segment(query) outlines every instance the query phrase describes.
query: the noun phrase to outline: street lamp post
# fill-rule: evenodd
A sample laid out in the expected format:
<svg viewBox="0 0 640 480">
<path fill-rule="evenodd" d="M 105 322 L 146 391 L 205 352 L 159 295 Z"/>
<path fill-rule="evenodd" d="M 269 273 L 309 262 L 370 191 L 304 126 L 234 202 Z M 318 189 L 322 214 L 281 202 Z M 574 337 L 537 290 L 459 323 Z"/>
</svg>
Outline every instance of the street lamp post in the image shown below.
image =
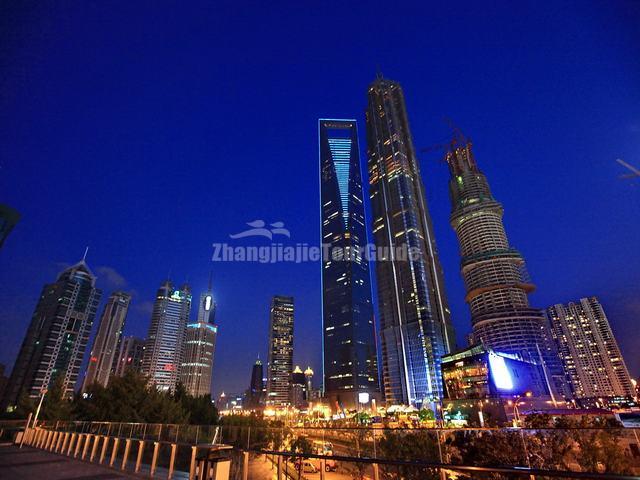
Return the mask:
<svg viewBox="0 0 640 480">
<path fill-rule="evenodd" d="M 520 422 L 519 410 L 518 406 L 520 401 L 523 397 L 523 395 L 519 395 L 514 397 L 514 401 L 509 400 L 507 405 L 513 405 L 513 412 L 514 416 L 513 425 L 514 427 L 518 427 Z M 532 392 L 529 391 L 524 394 L 524 397 L 528 397 L 527 398 L 532 396 Z"/>
</svg>

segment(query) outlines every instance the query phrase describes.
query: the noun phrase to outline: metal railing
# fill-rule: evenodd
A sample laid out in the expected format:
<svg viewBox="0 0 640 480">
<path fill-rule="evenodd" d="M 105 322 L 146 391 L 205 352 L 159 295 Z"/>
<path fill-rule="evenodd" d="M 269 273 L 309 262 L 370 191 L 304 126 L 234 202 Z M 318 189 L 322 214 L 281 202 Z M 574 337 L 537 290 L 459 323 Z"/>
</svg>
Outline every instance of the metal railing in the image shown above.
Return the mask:
<svg viewBox="0 0 640 480">
<path fill-rule="evenodd" d="M 306 427 L 207 426 L 100 422 L 45 422 L 39 426 L 39 432 L 60 432 L 56 441 L 42 433 L 34 445 L 59 452 L 74 453 L 75 458 L 104 461 L 108 456 L 110 465 L 119 464 L 124 471 L 127 465 L 130 449 L 137 445 L 139 459 L 134 471 L 146 468 L 151 473 L 163 468 L 169 479 L 175 470 L 190 471 L 197 454 L 193 449 L 224 443 L 235 448 L 232 471 L 241 472 L 248 468 L 242 452 L 272 457 L 282 475 L 288 471 L 287 467 L 279 468 L 289 458 L 313 458 L 323 471 L 328 462 L 337 463 L 339 471 L 363 478 L 434 478 L 442 480 L 449 478 L 607 478 L 628 479 L 640 474 L 640 444 L 637 430 L 617 428 L 521 429 L 394 429 Z M 93 442 L 91 448 L 81 443 L 90 437 Z M 153 444 L 153 451 L 144 448 L 143 444 Z M 102 438 L 100 447 L 96 438 Z"/>
</svg>

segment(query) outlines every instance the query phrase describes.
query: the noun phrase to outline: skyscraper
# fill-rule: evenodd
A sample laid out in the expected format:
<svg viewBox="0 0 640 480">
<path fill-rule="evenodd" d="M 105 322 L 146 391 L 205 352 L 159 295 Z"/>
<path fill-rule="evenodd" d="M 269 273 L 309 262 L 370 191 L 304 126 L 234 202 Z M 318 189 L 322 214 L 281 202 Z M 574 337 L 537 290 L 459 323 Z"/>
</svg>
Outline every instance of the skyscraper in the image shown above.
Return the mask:
<svg viewBox="0 0 640 480">
<path fill-rule="evenodd" d="M 306 397 L 305 393 L 306 385 L 306 381 L 304 373 L 299 366 L 296 366 L 292 372 L 291 381 L 290 399 L 291 405 L 297 408 L 303 408 L 306 404 Z"/>
<path fill-rule="evenodd" d="M 293 342 L 294 320 L 294 297 L 282 296 L 274 296 L 271 303 L 270 316 L 269 341 L 267 373 L 267 405 L 281 407 L 289 405 L 290 395 L 291 376 L 293 369 Z"/>
<path fill-rule="evenodd" d="M 251 377 L 249 389 L 247 393 L 247 398 L 246 407 L 252 409 L 257 409 L 264 405 L 264 391 L 263 370 L 263 366 L 261 361 L 258 358 L 252 368 Z"/>
<path fill-rule="evenodd" d="M 410 404 L 418 406 L 440 400 L 443 393 L 440 358 L 454 348 L 455 340 L 445 290 L 443 277 L 417 159 L 411 135 L 402 89 L 397 82 L 379 78 L 370 85 L 368 92 L 368 108 L 366 113 L 370 194 L 372 208 L 374 241 L 378 250 L 386 250 L 386 254 L 376 262 L 380 319 L 382 374 L 387 404 Z M 410 254 L 403 258 L 396 256 L 396 251 L 405 247 Z"/>
<path fill-rule="evenodd" d="M 129 294 L 122 292 L 113 292 L 109 298 L 99 323 L 98 329 L 91 352 L 83 387 L 83 391 L 91 384 L 96 383 L 103 386 L 107 385 L 112 368 L 114 360 L 117 356 L 117 352 L 131 299 Z"/>
<path fill-rule="evenodd" d="M 361 174 L 360 156 L 356 120 L 319 119 L 319 129 L 321 205 L 321 242 L 331 249 L 340 249 L 344 254 L 342 259 L 330 257 L 322 259 L 323 325 L 323 356 L 324 392 L 331 405 L 339 405 L 338 409 L 357 407 L 358 393 L 365 392 L 377 397 L 379 392 L 374 320 L 371 296 L 371 286 L 368 260 L 361 255 L 367 243 Z"/>
<path fill-rule="evenodd" d="M 122 338 L 112 367 L 112 374 L 116 376 L 123 376 L 128 371 L 141 372 L 142 362 L 145 346 L 145 340 L 132 336 Z"/>
<path fill-rule="evenodd" d="M 186 390 L 191 396 L 202 396 L 211 394 L 212 373 L 217 333 L 217 326 L 215 322 L 216 303 L 214 302 L 210 285 L 208 291 L 201 294 L 198 310 L 197 322 L 187 324 L 184 355 L 180 373 L 180 379 Z"/>
<path fill-rule="evenodd" d="M 180 367 L 183 356 L 186 326 L 189 319 L 192 298 L 189 285 L 185 284 L 178 289 L 174 289 L 172 282 L 167 279 L 159 288 L 154 305 L 142 363 L 142 372 L 149 377 L 149 381 L 162 391 L 173 391 L 180 377 Z"/>
<path fill-rule="evenodd" d="M 633 386 L 628 371 L 604 310 L 596 297 L 581 298 L 578 303 L 558 304 L 548 308 L 547 314 L 552 326 L 553 337 L 558 347 L 559 354 L 570 381 L 575 398 L 585 406 L 592 406 L 602 398 L 634 396 Z"/>
<path fill-rule="evenodd" d="M 48 388 L 57 378 L 62 378 L 63 388 L 67 396 L 71 396 L 78 378 L 92 325 L 100 301 L 101 291 L 95 287 L 96 279 L 83 258 L 80 262 L 66 269 L 60 274 L 55 282 L 44 286 L 20 350 L 5 392 L 3 407 L 15 405 L 22 391 L 33 398 L 40 396 L 43 388 Z"/>
<path fill-rule="evenodd" d="M 493 197 L 487 179 L 478 167 L 471 149 L 471 144 L 464 139 L 454 140 L 446 156 L 450 171 L 449 185 L 452 208 L 450 220 L 459 240 L 461 253 L 461 269 L 467 293 L 465 300 L 470 304 L 474 340 L 498 351 L 517 353 L 534 360 L 539 360 L 538 350 L 545 348 L 545 321 L 542 311 L 529 307 L 528 294 L 535 288 L 529 279 L 522 254 L 510 246 L 502 223 L 503 207 Z"/>
</svg>

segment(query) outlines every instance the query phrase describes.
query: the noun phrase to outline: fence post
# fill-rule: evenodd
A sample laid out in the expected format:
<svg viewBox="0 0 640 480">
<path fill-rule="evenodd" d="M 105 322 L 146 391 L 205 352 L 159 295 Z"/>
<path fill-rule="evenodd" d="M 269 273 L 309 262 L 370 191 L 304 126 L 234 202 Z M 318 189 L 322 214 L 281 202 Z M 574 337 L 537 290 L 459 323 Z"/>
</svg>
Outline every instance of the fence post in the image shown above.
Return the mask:
<svg viewBox="0 0 640 480">
<path fill-rule="evenodd" d="M 150 469 L 150 476 L 153 477 L 156 471 L 158 455 L 160 444 L 159 442 L 154 442 L 154 448 L 151 466 Z"/>
<path fill-rule="evenodd" d="M 74 445 L 74 441 L 76 440 L 77 435 L 74 431 L 73 433 L 71 433 L 67 450 L 66 455 L 69 456 L 70 456 L 72 450 Z"/>
<path fill-rule="evenodd" d="M 135 473 L 139 472 L 141 466 L 141 462 L 143 454 L 145 444 L 144 440 L 140 440 L 139 443 L 138 453 L 137 456 L 135 468 Z"/>
<path fill-rule="evenodd" d="M 243 480 L 248 480 L 249 459 L 249 452 L 245 451 L 244 453 L 243 451 L 243 467 L 242 476 Z"/>
<path fill-rule="evenodd" d="M 88 451 L 88 447 L 90 446 L 92 438 L 91 434 L 86 434 L 85 438 L 84 445 L 81 457 L 82 460 L 84 460 Z"/>
<path fill-rule="evenodd" d="M 175 461 L 177 445 L 178 444 L 175 443 L 171 444 L 171 450 L 169 468 L 167 478 L 167 480 L 171 480 L 172 476 L 173 477 Z"/>
<path fill-rule="evenodd" d="M 191 447 L 192 449 L 190 465 L 189 476 L 189 480 L 195 480 L 196 470 L 197 445 L 196 447 L 195 445 Z"/>
<path fill-rule="evenodd" d="M 78 435 L 78 439 L 76 445 L 76 446 L 73 457 L 76 458 L 77 458 L 78 455 L 83 442 L 84 439 L 85 441 L 85 437 L 86 437 L 84 433 L 79 433 Z"/>
<path fill-rule="evenodd" d="M 68 442 L 70 435 L 69 431 L 64 433 L 62 444 L 59 453 L 64 454 L 65 451 L 68 445 Z"/>
<path fill-rule="evenodd" d="M 278 455 L 277 464 L 277 480 L 281 480 L 282 466 L 282 461 L 281 463 L 282 456 L 280 455 Z"/>
<path fill-rule="evenodd" d="M 372 464 L 373 468 L 374 480 L 379 480 L 379 466 L 376 462 Z"/>
<path fill-rule="evenodd" d="M 120 440 L 117 436 L 114 440 L 114 444 L 113 446 L 112 453 L 109 466 L 113 467 L 114 463 L 116 459 L 119 443 Z"/>
<path fill-rule="evenodd" d="M 129 456 L 131 443 L 131 439 L 130 438 L 125 440 L 125 448 L 123 456 L 123 458 L 121 466 L 121 470 L 125 470 L 126 468 L 128 457 Z"/>
<path fill-rule="evenodd" d="M 106 453 L 109 441 L 109 437 L 105 436 L 104 437 L 103 444 L 98 464 L 102 464 L 106 455 Z"/>
<path fill-rule="evenodd" d="M 437 430 L 437 437 L 439 456 L 440 464 L 443 464 L 442 445 L 441 439 L 440 436 L 440 430 Z M 439 472 L 440 480 L 447 480 L 446 473 L 443 468 L 439 468 L 438 470 Z"/>
<path fill-rule="evenodd" d="M 46 430 L 45 436 L 44 436 L 42 444 L 42 448 L 46 451 L 49 443 L 50 436 L 52 435 L 52 432 L 49 430 Z"/>
<path fill-rule="evenodd" d="M 93 438 L 93 445 L 91 454 L 90 458 L 90 462 L 93 462 L 96 455 L 99 444 L 100 436 L 94 433 Z"/>
<path fill-rule="evenodd" d="M 53 446 L 53 452 L 57 452 L 60 447 L 60 443 L 62 442 L 62 437 L 65 435 L 61 432 L 58 432 L 58 437 L 56 438 L 56 442 Z"/>
</svg>

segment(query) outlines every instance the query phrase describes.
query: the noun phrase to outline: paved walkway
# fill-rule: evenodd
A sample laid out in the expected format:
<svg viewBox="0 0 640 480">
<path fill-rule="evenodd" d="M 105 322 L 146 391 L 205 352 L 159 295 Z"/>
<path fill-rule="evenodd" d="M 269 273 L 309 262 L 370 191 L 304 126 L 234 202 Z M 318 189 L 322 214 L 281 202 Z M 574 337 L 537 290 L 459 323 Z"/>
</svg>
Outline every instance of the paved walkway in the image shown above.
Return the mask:
<svg viewBox="0 0 640 480">
<path fill-rule="evenodd" d="M 0 480 L 32 479 L 37 480 L 94 480 L 129 479 L 139 477 L 120 472 L 105 466 L 97 465 L 69 458 L 65 456 L 25 446 L 21 448 L 11 445 L 0 445 Z"/>
</svg>

